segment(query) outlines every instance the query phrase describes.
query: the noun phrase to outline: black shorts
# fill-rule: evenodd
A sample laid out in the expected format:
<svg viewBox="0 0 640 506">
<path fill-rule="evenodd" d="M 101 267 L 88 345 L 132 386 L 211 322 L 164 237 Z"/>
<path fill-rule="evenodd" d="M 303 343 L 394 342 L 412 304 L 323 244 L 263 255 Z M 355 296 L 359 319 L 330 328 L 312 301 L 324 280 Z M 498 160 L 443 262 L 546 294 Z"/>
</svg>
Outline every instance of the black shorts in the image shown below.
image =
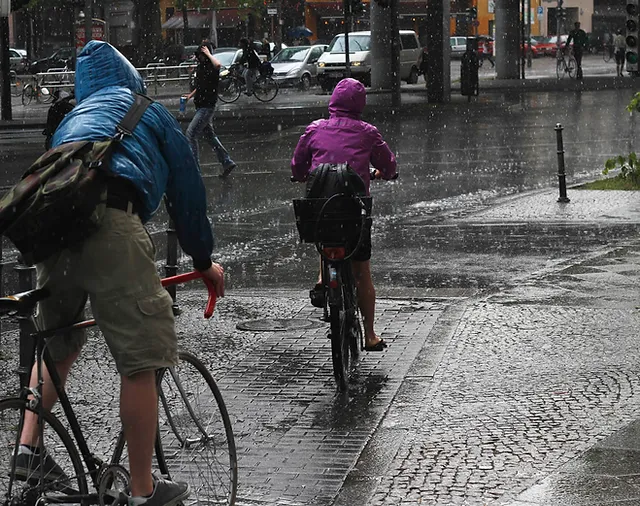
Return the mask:
<svg viewBox="0 0 640 506">
<path fill-rule="evenodd" d="M 351 258 L 351 260 L 361 262 L 370 260 L 371 256 L 372 247 L 371 242 L 371 227 L 367 225 L 362 233 L 362 237 L 359 248 Z"/>
<path fill-rule="evenodd" d="M 625 50 L 623 49 L 618 49 L 615 53 L 616 64 L 622 65 L 625 61 Z"/>
</svg>

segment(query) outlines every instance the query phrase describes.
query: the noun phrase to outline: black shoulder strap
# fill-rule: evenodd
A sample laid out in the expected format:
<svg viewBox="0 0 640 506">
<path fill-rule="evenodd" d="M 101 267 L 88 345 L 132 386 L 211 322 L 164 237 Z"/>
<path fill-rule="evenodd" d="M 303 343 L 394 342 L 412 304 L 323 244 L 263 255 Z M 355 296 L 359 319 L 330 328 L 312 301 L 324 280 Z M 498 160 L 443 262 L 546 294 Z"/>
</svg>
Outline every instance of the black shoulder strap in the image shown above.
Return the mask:
<svg viewBox="0 0 640 506">
<path fill-rule="evenodd" d="M 330 165 L 325 163 L 320 165 L 316 169 L 316 173 L 313 180 L 311 187 L 308 193 L 308 198 L 317 198 L 323 187 L 325 177 Z"/>
<path fill-rule="evenodd" d="M 119 134 L 130 135 L 132 134 L 138 123 L 146 110 L 153 100 L 141 94 L 136 94 L 134 102 L 116 128 Z"/>
</svg>

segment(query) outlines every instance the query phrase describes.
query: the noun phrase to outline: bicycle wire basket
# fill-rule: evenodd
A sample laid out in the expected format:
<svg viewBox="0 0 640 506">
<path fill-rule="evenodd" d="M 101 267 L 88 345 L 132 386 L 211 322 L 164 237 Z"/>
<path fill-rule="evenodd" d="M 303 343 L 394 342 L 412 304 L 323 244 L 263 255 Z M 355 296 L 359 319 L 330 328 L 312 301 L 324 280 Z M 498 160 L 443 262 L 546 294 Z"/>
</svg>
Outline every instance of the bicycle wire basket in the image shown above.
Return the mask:
<svg viewBox="0 0 640 506">
<path fill-rule="evenodd" d="M 346 245 L 351 249 L 356 247 L 360 242 L 360 237 L 371 225 L 372 197 L 365 197 L 337 194 L 327 198 L 301 198 L 293 200 L 296 223 L 301 242 L 329 245 Z"/>
</svg>

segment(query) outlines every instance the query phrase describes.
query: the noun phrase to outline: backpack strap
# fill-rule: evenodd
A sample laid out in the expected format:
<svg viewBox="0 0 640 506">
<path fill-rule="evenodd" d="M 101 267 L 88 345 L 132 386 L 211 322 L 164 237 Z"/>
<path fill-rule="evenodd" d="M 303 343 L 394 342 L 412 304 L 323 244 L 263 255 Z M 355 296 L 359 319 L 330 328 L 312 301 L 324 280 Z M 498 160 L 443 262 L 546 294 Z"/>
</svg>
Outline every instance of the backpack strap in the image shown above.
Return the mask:
<svg viewBox="0 0 640 506">
<path fill-rule="evenodd" d="M 121 140 L 125 134 L 131 136 L 144 113 L 153 100 L 141 94 L 136 94 L 135 99 L 133 103 L 126 114 L 117 126 L 116 128 L 117 132 L 115 136 L 116 140 Z"/>
<path fill-rule="evenodd" d="M 319 165 L 316 169 L 317 173 L 314 177 L 313 181 L 307 195 L 308 198 L 315 198 L 319 194 L 323 187 L 324 181 L 325 178 L 330 166 L 331 165 L 326 163 Z"/>
</svg>

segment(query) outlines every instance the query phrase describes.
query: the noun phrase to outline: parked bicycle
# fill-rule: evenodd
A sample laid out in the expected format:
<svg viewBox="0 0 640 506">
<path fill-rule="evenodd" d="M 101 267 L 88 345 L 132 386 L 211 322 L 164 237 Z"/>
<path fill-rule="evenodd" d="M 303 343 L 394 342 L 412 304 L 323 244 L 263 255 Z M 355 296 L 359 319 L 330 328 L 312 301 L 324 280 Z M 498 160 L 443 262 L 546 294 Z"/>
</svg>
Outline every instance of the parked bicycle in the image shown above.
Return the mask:
<svg viewBox="0 0 640 506">
<path fill-rule="evenodd" d="M 21 77 L 17 75 L 16 71 L 10 70 L 10 87 L 12 96 L 17 97 L 21 96 L 23 89 L 23 82 Z"/>
<path fill-rule="evenodd" d="M 22 105 L 25 106 L 30 104 L 34 100 L 38 103 L 47 103 L 51 101 L 53 97 L 48 88 L 43 85 L 43 79 L 34 76 L 31 83 L 25 84 L 22 91 Z"/>
<path fill-rule="evenodd" d="M 95 325 L 95 320 L 87 320 L 64 328 L 34 332 L 29 339 L 20 341 L 20 366 L 22 387 L 18 397 L 0 400 L 0 492 L 4 506 L 43 506 L 49 504 L 72 504 L 110 506 L 126 505 L 129 484 L 128 455 L 125 445 L 124 432 L 120 431 L 114 453 L 108 463 L 91 453 L 46 345 L 47 339 L 77 329 L 82 329 Z M 180 365 L 157 370 L 157 385 L 160 404 L 154 463 L 161 474 L 174 481 L 183 481 L 190 484 L 191 494 L 185 504 L 235 504 L 237 485 L 237 465 L 235 444 L 230 420 L 218 387 L 202 362 L 189 352 L 180 351 Z M 40 461 L 25 467 L 37 470 L 30 474 L 16 466 L 19 439 L 26 411 L 34 412 L 42 422 L 38 450 L 33 456 Z M 48 290 L 43 288 L 0 299 L 0 314 L 10 314 L 19 318 L 31 317 L 38 302 L 48 296 Z M 64 426 L 57 416 L 44 409 L 40 400 L 44 364 L 48 368 L 67 422 Z M 163 279 L 163 286 L 189 281 L 201 277 L 199 272 Z M 205 279 L 209 294 L 205 317 L 212 316 L 215 302 L 215 288 Z M 37 366 L 39 387 L 28 388 L 28 376 L 34 361 Z M 52 457 L 58 465 L 53 474 L 50 461 Z"/>
<path fill-rule="evenodd" d="M 221 70 L 218 88 L 218 96 L 221 101 L 227 103 L 235 102 L 246 89 L 246 83 L 242 73 L 242 66 L 238 64 L 233 64 L 227 69 Z M 272 100 L 277 96 L 279 89 L 277 82 L 267 73 L 260 73 L 253 85 L 253 95 L 259 100 L 263 102 L 268 102 Z"/>
<path fill-rule="evenodd" d="M 563 51 L 559 50 L 557 53 L 557 61 L 556 65 L 557 79 L 562 79 L 567 73 L 570 78 L 576 78 L 577 74 L 577 63 L 574 56 L 571 53 L 569 47 Z"/>
</svg>

